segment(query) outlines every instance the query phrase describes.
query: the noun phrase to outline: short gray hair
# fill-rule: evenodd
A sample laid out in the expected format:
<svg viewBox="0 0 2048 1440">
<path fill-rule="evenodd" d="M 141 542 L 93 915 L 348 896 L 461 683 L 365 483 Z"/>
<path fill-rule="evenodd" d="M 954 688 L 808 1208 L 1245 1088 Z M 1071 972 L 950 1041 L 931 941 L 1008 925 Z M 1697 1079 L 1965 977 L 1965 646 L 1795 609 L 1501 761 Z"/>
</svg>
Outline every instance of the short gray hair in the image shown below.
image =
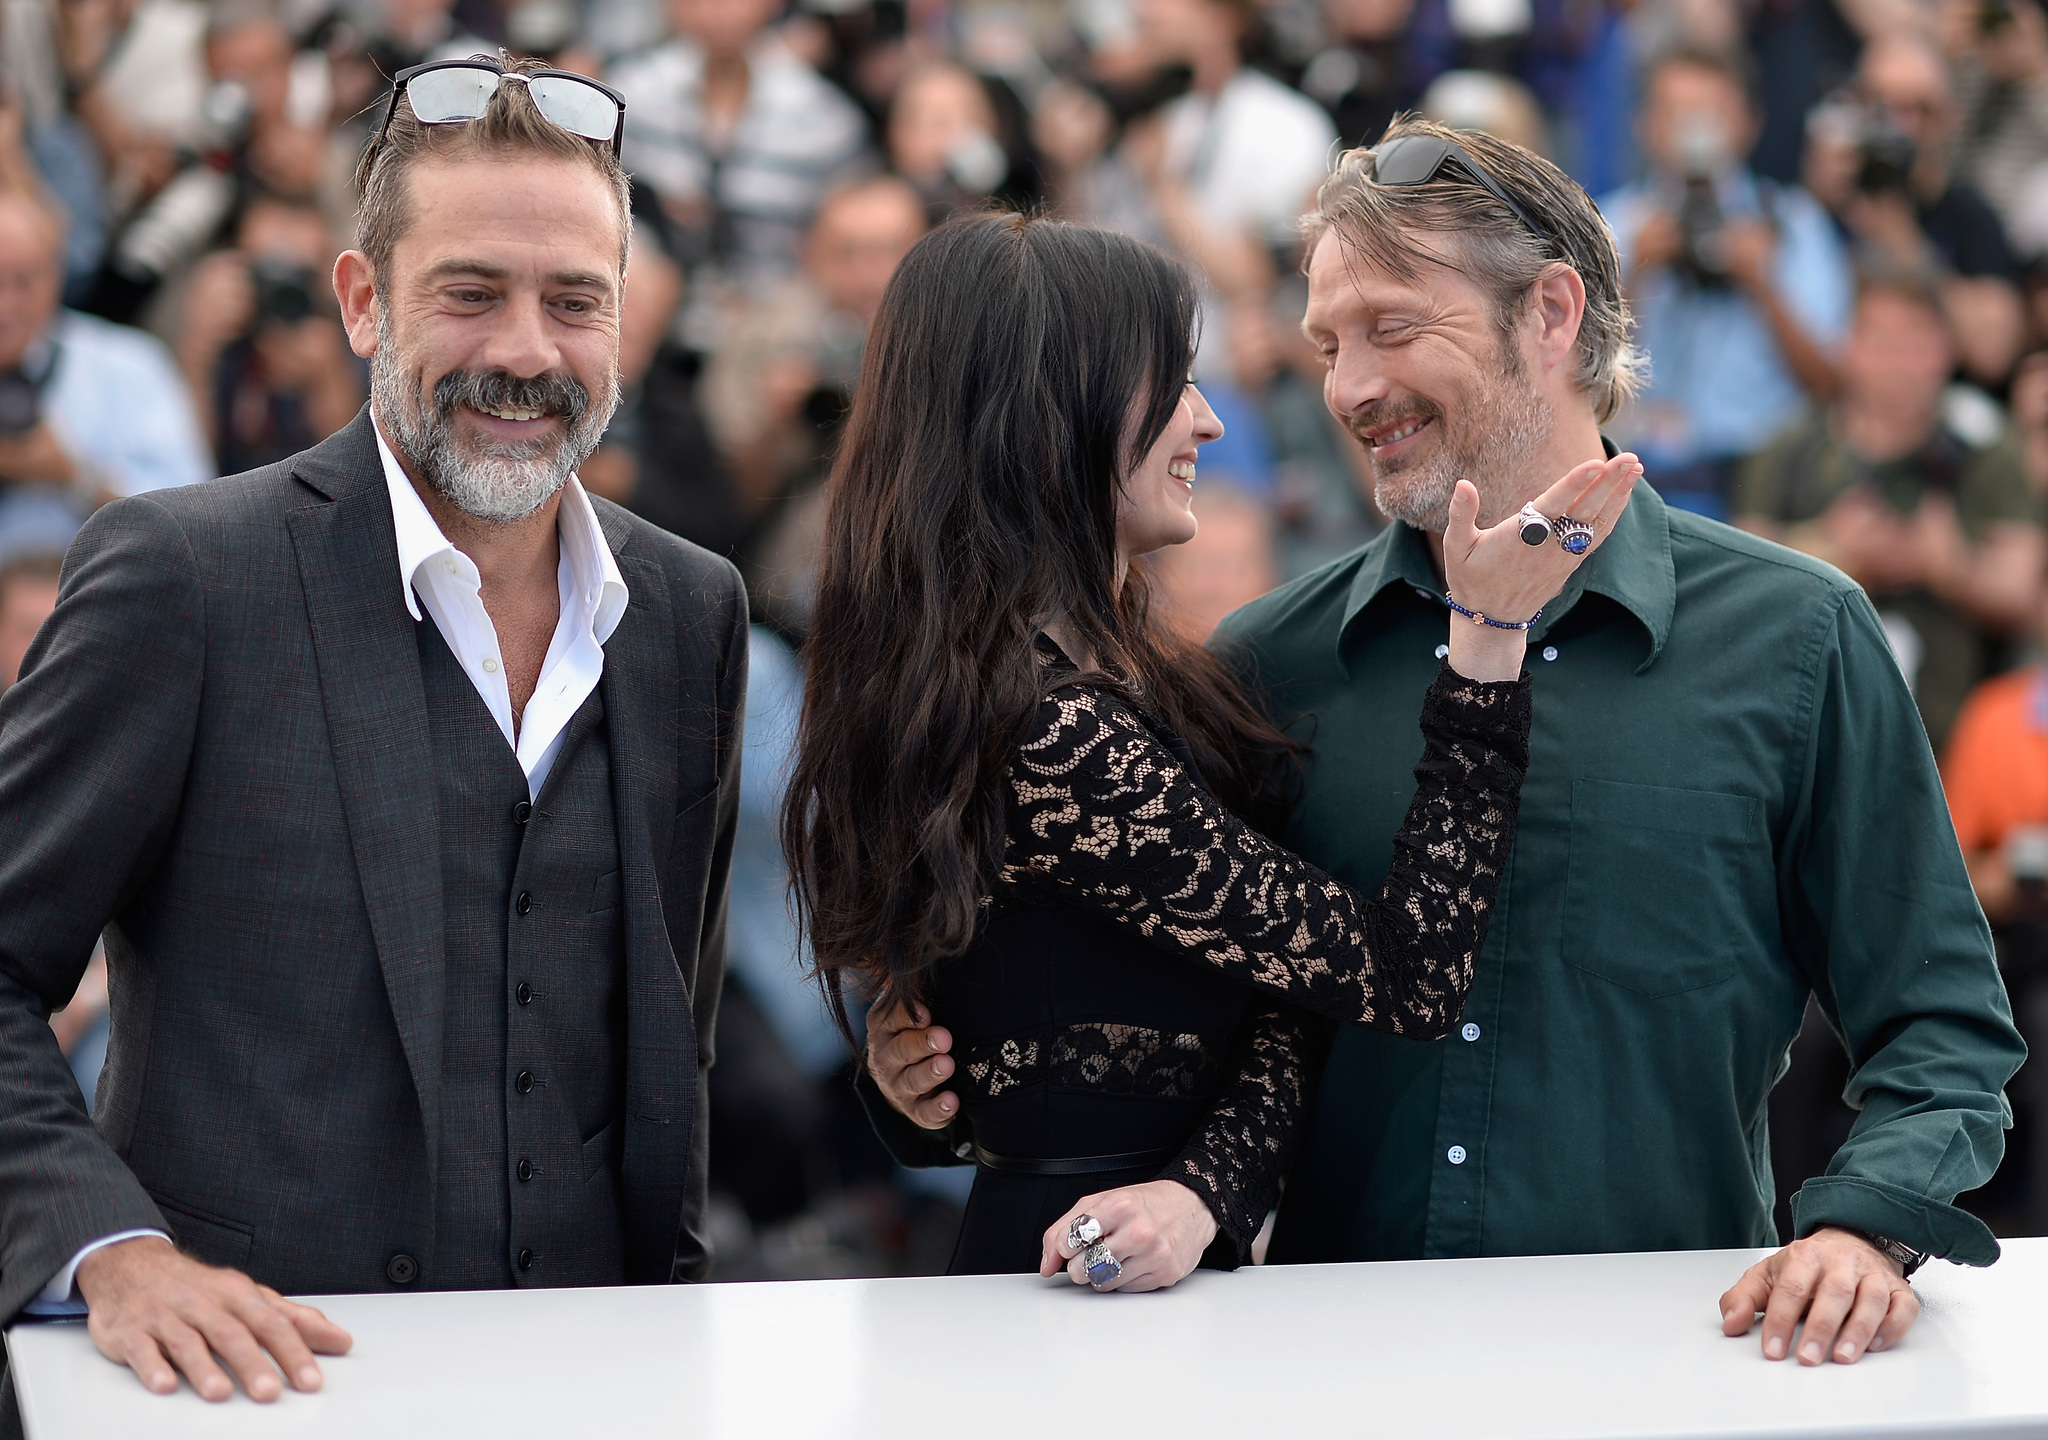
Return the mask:
<svg viewBox="0 0 2048 1440">
<path fill-rule="evenodd" d="M 1603 423 L 1613 418 L 1647 379 L 1648 362 L 1633 343 L 1634 322 L 1622 286 L 1614 236 L 1585 190 L 1549 162 L 1527 150 L 1480 132 L 1457 130 L 1412 116 L 1401 116 L 1390 126 L 1380 143 L 1409 136 L 1434 136 L 1456 142 L 1548 233 L 1548 240 L 1532 233 L 1513 211 L 1453 167 L 1425 185 L 1393 187 L 1375 183 L 1373 149 L 1346 150 L 1318 192 L 1316 208 L 1303 222 L 1309 254 L 1324 234 L 1335 232 L 1348 251 L 1403 279 L 1415 279 L 1423 265 L 1446 263 L 1414 239 L 1419 232 L 1451 237 L 1463 272 L 1492 292 L 1501 333 L 1510 336 L 1529 302 L 1532 286 L 1551 266 L 1562 263 L 1582 277 L 1587 303 L 1577 341 L 1576 381 Z"/>
<path fill-rule="evenodd" d="M 480 119 L 464 124 L 426 125 L 415 119 L 406 96 L 400 95 L 388 129 L 362 154 L 354 174 L 358 200 L 358 245 L 370 261 L 380 291 L 396 244 L 412 222 L 408 176 L 419 160 L 501 159 L 517 157 L 550 158 L 588 164 L 612 189 L 621 227 L 620 269 L 624 272 L 631 231 L 629 181 L 609 143 L 594 143 L 557 125 L 541 114 L 525 84 L 501 84 Z M 503 62 L 508 74 L 523 74 L 546 67 L 539 60 L 523 59 Z"/>
</svg>

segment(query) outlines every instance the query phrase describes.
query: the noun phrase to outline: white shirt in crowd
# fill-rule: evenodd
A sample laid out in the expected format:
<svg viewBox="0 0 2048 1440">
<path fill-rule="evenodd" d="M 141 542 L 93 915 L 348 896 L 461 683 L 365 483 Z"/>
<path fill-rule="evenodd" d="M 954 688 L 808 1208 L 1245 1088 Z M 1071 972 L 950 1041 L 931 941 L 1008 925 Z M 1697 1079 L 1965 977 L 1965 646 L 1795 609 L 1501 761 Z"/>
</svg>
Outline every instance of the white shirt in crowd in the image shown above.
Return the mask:
<svg viewBox="0 0 2048 1440">
<path fill-rule="evenodd" d="M 423 607 L 492 714 L 527 777 L 530 795 L 537 797 L 560 750 L 569 721 L 600 682 L 604 661 L 603 644 L 618 626 L 629 594 L 585 491 L 573 475 L 566 484 L 558 514 L 560 613 L 536 688 L 515 731 L 496 629 L 480 599 L 480 576 L 473 561 L 450 544 L 390 450 L 379 427 L 376 440 L 392 507 L 399 562 L 398 580 L 409 614 L 421 621 Z M 32 1315 L 85 1314 L 86 1306 L 74 1294 L 77 1265 L 95 1250 L 128 1239 L 164 1234 L 147 1228 L 110 1233 L 81 1248 L 24 1309 Z"/>
<path fill-rule="evenodd" d="M 43 392 L 44 415 L 66 453 L 87 467 L 95 480 L 119 497 L 210 480 L 218 473 L 183 379 L 166 345 L 146 332 L 71 310 L 60 310 L 49 333 L 49 374 Z"/>
</svg>

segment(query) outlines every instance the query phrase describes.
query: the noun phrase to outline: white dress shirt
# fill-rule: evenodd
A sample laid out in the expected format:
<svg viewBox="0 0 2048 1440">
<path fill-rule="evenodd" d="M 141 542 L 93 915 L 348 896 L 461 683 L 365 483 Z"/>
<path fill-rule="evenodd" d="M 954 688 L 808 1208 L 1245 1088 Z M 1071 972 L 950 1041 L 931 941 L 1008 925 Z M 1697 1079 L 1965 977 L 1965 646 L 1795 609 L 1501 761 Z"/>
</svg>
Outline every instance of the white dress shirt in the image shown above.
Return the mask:
<svg viewBox="0 0 2048 1440">
<path fill-rule="evenodd" d="M 538 797 L 571 718 L 600 682 L 604 660 L 603 644 L 615 630 L 628 603 L 627 589 L 585 491 L 573 475 L 567 483 L 558 512 L 560 614 L 539 678 L 516 732 L 496 629 L 480 598 L 480 575 L 473 561 L 448 541 L 386 443 L 379 426 L 377 441 L 395 521 L 400 583 L 409 612 L 418 621 L 424 608 L 490 711 L 528 779 L 530 796 Z"/>
<path fill-rule="evenodd" d="M 408 611 L 419 622 L 423 605 L 493 716 L 527 778 L 530 797 L 537 798 L 560 749 L 569 721 L 600 682 L 604 663 L 603 646 L 621 620 L 629 598 L 626 587 L 585 491 L 573 475 L 567 483 L 558 512 L 560 614 L 536 687 L 515 730 L 497 631 L 481 600 L 479 573 L 473 561 L 449 543 L 377 428 L 377 444 L 393 512 L 399 567 L 398 579 Z M 164 1232 L 138 1228 L 101 1237 L 81 1248 L 25 1308 L 26 1314 L 82 1315 L 88 1307 L 74 1294 L 77 1265 L 95 1250 L 125 1240 Z"/>
</svg>

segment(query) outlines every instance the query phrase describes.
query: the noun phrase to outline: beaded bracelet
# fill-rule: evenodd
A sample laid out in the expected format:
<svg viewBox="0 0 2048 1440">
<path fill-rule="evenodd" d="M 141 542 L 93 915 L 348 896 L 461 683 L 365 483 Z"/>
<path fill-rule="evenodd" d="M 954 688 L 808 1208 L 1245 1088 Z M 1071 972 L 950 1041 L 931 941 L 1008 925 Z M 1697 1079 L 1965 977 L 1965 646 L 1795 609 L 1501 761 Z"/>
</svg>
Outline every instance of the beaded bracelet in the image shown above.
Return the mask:
<svg viewBox="0 0 2048 1440">
<path fill-rule="evenodd" d="M 1517 623 L 1498 620 L 1462 606 L 1446 593 L 1445 602 L 1453 612 L 1469 618 L 1476 624 L 1499 629 L 1525 632 L 1531 630 L 1541 619 L 1543 612 L 1540 608 L 1526 621 Z"/>
</svg>

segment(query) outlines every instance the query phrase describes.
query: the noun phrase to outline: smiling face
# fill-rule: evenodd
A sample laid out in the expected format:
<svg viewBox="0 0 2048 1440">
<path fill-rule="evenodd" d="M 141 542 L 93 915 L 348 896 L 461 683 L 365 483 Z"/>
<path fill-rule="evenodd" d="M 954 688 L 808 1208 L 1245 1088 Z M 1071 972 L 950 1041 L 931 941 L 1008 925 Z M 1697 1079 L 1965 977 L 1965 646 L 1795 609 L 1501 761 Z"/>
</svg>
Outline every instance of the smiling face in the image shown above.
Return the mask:
<svg viewBox="0 0 2048 1440">
<path fill-rule="evenodd" d="M 374 409 L 391 443 L 417 478 L 478 519 L 508 523 L 531 514 L 553 496 L 601 438 L 617 403 L 622 236 L 618 205 L 606 181 L 591 167 L 553 158 L 478 160 L 420 162 L 410 173 L 410 221 L 372 295 L 367 258 L 352 251 L 337 264 L 336 283 L 356 352 L 371 358 Z"/>
<path fill-rule="evenodd" d="M 1481 492 L 1481 524 L 1492 524 L 1517 507 L 1525 471 L 1549 439 L 1555 410 L 1533 381 L 1523 328 L 1505 336 L 1496 323 L 1494 299 L 1449 265 L 1424 264 L 1414 279 L 1401 278 L 1347 254 L 1337 234 L 1323 235 L 1312 255 L 1304 332 L 1325 361 L 1325 403 L 1365 449 L 1375 483 L 1374 500 L 1383 513 L 1434 534 L 1443 532 L 1456 480 L 1468 477 Z"/>
<path fill-rule="evenodd" d="M 1126 478 L 1118 501 L 1117 540 L 1120 557 L 1125 559 L 1189 541 L 1196 535 L 1197 523 L 1193 510 L 1198 446 L 1221 437 L 1224 428 L 1198 389 L 1189 382 L 1160 437 Z"/>
</svg>

